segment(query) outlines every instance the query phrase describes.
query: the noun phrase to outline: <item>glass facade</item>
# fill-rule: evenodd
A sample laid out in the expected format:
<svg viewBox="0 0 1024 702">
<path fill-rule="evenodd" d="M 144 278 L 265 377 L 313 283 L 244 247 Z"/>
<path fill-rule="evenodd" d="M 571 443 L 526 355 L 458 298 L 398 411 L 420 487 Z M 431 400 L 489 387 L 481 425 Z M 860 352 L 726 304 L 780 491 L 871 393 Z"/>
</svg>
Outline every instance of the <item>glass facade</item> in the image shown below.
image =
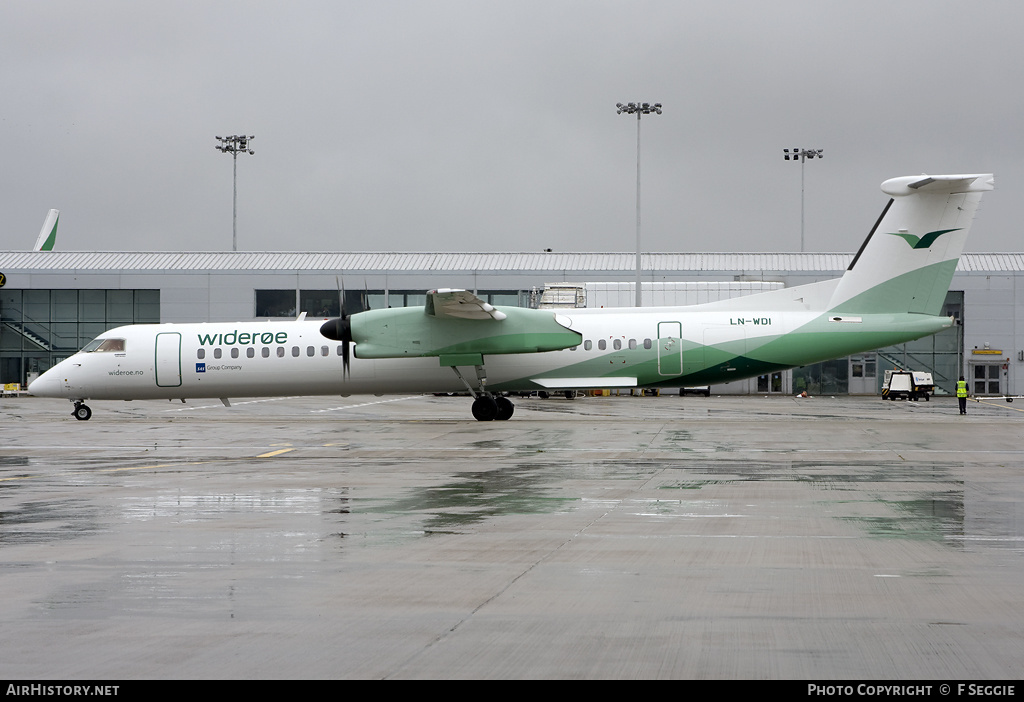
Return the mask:
<svg viewBox="0 0 1024 702">
<path fill-rule="evenodd" d="M 255 317 L 287 317 L 292 318 L 296 316 L 296 294 L 294 289 L 288 290 L 255 290 Z"/>
<path fill-rule="evenodd" d="M 160 290 L 101 290 L 38 289 L 20 290 L 3 288 L 0 292 L 0 383 L 24 383 L 59 361 L 69 357 L 102 332 L 118 326 L 140 323 L 160 323 Z"/>
<path fill-rule="evenodd" d="M 797 394 L 805 391 L 810 395 L 833 394 L 849 394 L 849 360 L 847 356 L 843 358 L 831 360 L 793 369 L 792 374 L 792 380 L 793 392 Z"/>
<path fill-rule="evenodd" d="M 422 290 L 347 289 L 340 293 L 336 290 L 292 290 L 255 290 L 255 317 L 296 318 L 296 299 L 299 303 L 298 310 L 312 317 L 331 317 L 340 315 L 340 298 L 343 293 L 346 314 L 352 314 L 370 309 L 377 309 L 419 306 L 425 306 L 427 294 Z M 530 292 L 517 290 L 478 290 L 476 295 L 491 305 L 525 307 L 529 304 Z"/>
<path fill-rule="evenodd" d="M 337 290 L 301 290 L 300 295 L 300 311 L 311 317 L 334 317 L 340 315 L 339 295 Z"/>
</svg>

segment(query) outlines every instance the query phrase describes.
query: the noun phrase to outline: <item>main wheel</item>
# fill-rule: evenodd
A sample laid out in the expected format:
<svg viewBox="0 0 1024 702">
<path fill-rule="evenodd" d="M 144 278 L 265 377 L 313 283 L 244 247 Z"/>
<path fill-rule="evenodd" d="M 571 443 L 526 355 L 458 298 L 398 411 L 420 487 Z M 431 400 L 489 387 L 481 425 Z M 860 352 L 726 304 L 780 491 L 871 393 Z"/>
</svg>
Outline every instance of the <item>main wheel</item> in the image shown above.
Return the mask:
<svg viewBox="0 0 1024 702">
<path fill-rule="evenodd" d="M 472 408 L 472 415 L 479 421 L 492 421 L 498 416 L 498 405 L 493 397 L 482 396 L 473 401 Z"/>
<path fill-rule="evenodd" d="M 92 414 L 91 409 L 87 406 L 83 404 L 77 404 L 74 409 L 72 415 L 78 420 L 82 421 L 89 420 Z"/>
<path fill-rule="evenodd" d="M 496 416 L 493 419 L 500 420 L 506 420 L 510 419 L 514 412 L 514 404 L 506 397 L 499 397 L 495 399 L 497 410 Z"/>
</svg>

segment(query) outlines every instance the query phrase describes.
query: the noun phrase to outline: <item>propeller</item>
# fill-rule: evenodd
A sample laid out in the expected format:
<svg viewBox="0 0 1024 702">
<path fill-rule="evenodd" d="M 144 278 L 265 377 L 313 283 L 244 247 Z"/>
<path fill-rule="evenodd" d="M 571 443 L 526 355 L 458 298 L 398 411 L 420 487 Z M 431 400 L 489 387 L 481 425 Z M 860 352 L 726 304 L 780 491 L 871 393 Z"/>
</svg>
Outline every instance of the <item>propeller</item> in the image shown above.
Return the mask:
<svg viewBox="0 0 1024 702">
<path fill-rule="evenodd" d="M 352 341 L 351 330 L 351 323 L 345 309 L 345 295 L 340 280 L 335 277 L 338 284 L 340 303 L 340 317 L 327 320 L 320 328 L 320 333 L 325 337 L 332 340 L 342 342 L 343 377 L 349 377 L 350 354 L 349 345 Z"/>
<path fill-rule="evenodd" d="M 340 317 L 327 320 L 320 328 L 320 333 L 327 338 L 342 343 L 343 373 L 345 378 L 349 376 L 350 354 L 349 345 L 352 341 L 351 328 L 351 323 L 343 308 Z"/>
</svg>

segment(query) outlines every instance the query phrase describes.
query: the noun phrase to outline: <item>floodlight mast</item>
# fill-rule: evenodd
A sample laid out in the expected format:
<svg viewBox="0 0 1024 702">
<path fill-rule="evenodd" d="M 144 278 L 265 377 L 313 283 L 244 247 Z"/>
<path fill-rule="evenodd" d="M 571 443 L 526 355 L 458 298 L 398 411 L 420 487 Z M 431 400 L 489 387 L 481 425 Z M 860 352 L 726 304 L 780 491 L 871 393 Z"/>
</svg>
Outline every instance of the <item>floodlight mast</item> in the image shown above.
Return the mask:
<svg viewBox="0 0 1024 702">
<path fill-rule="evenodd" d="M 823 158 L 823 149 L 795 149 L 784 149 L 784 160 L 791 160 L 795 161 L 799 158 L 801 165 L 801 241 L 800 252 L 804 253 L 804 163 L 806 159 Z"/>
<path fill-rule="evenodd" d="M 237 252 L 237 157 L 238 153 L 243 153 L 254 154 L 254 151 L 249 148 L 249 141 L 255 138 L 254 136 L 236 135 L 226 137 L 216 136 L 215 138 L 221 143 L 215 146 L 216 149 L 224 153 L 232 153 L 234 163 L 233 172 L 233 227 L 232 250 Z"/>
<path fill-rule="evenodd" d="M 636 207 L 636 274 L 637 278 L 635 296 L 635 307 L 641 307 L 642 293 L 641 294 L 642 274 L 641 251 L 641 173 L 640 122 L 642 114 L 662 114 L 662 103 L 629 103 L 617 103 L 617 114 L 636 114 L 637 118 L 637 184 Z"/>
</svg>

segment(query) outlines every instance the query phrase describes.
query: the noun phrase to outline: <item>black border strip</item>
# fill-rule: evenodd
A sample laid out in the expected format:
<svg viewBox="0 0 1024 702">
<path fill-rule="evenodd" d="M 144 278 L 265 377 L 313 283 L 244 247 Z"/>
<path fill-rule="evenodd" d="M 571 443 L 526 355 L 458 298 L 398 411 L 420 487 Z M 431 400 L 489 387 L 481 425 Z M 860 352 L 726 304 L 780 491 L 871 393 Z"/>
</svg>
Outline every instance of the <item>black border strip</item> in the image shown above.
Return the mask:
<svg viewBox="0 0 1024 702">
<path fill-rule="evenodd" d="M 881 222 L 890 208 L 894 201 L 894 198 L 891 198 L 885 207 L 860 248 L 854 258 L 847 270 L 852 270 L 856 264 Z"/>
</svg>

